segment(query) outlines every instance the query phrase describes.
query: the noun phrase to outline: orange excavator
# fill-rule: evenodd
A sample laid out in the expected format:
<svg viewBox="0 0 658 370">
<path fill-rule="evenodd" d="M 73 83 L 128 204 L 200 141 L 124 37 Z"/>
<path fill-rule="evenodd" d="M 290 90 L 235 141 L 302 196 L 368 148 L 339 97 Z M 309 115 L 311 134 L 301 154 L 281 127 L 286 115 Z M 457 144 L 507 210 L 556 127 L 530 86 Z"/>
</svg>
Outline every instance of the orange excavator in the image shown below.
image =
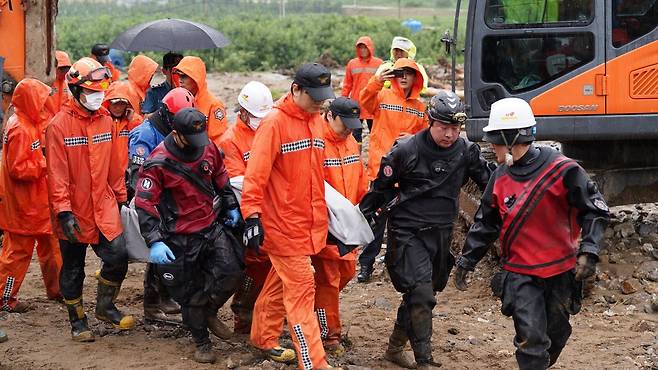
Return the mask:
<svg viewBox="0 0 658 370">
<path fill-rule="evenodd" d="M 529 102 L 537 116 L 537 139 L 560 142 L 563 153 L 579 160 L 594 176 L 610 204 L 623 204 L 658 201 L 658 0 L 471 0 L 468 4 L 465 46 L 465 100 L 471 117 L 466 124 L 467 137 L 480 142 L 492 102 L 507 97 L 519 97 Z M 444 41 L 454 47 L 454 38 L 446 37 Z"/>
<path fill-rule="evenodd" d="M 0 43 L 0 85 L 2 93 L 2 113 L 6 113 L 15 84 L 25 77 L 32 77 L 40 80 L 47 84 L 51 84 L 55 77 L 56 65 L 54 46 L 55 42 L 54 29 L 58 0 L 0 0 Z"/>
</svg>

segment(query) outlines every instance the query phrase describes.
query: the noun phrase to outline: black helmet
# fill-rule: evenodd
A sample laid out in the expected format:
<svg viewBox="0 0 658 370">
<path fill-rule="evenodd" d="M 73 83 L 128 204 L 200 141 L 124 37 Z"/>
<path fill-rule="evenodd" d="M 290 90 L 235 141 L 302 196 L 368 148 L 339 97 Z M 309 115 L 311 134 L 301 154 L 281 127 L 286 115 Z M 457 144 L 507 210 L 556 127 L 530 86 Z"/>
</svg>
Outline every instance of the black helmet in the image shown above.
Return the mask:
<svg viewBox="0 0 658 370">
<path fill-rule="evenodd" d="M 448 124 L 462 124 L 466 121 L 467 117 L 465 113 L 464 105 L 459 97 L 454 92 L 443 90 L 431 98 L 427 108 L 427 111 L 430 121 L 439 121 Z"/>
</svg>

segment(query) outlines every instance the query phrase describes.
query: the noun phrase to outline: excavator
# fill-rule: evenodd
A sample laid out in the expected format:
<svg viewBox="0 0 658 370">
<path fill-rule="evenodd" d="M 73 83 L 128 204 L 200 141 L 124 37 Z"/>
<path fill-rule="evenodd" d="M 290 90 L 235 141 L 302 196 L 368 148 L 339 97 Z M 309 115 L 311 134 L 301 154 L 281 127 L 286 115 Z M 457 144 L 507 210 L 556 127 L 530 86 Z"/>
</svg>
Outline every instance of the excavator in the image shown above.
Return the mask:
<svg viewBox="0 0 658 370">
<path fill-rule="evenodd" d="M 2 106 L 0 112 L 0 116 L 7 111 L 13 90 L 17 82 L 26 77 L 32 77 L 40 80 L 47 84 L 51 84 L 55 77 L 56 70 L 55 47 L 55 20 L 57 13 L 58 0 L 0 0 L 0 53 L 0 85 L 2 93 Z"/>
<path fill-rule="evenodd" d="M 464 97 L 470 117 L 466 124 L 466 134 L 472 141 L 481 141 L 492 102 L 507 97 L 519 97 L 529 102 L 537 116 L 537 140 L 560 142 L 564 154 L 578 160 L 593 176 L 610 204 L 615 205 L 658 201 L 658 0 L 470 0 L 468 4 L 464 53 L 465 75 Z M 452 47 L 453 61 L 456 52 L 454 36 L 447 35 L 443 42 Z M 457 31 L 461 1 L 457 1 L 454 35 Z"/>
</svg>

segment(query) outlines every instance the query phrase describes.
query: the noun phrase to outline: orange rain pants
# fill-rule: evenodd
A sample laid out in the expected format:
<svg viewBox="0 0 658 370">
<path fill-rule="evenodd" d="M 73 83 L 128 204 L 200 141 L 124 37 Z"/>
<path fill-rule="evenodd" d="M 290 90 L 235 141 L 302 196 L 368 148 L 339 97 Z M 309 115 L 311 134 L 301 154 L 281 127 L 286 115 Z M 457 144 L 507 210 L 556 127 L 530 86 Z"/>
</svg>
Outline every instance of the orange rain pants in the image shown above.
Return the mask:
<svg viewBox="0 0 658 370">
<path fill-rule="evenodd" d="M 2 251 L 0 255 L 0 291 L 2 295 L 0 300 L 2 309 L 13 309 L 17 302 L 17 296 L 30 264 L 36 241 L 36 249 L 48 298 L 56 300 L 61 298 L 59 284 L 59 278 L 62 262 L 57 238 L 53 235 L 36 235 L 26 236 L 5 231 Z"/>
<path fill-rule="evenodd" d="M 269 254 L 272 267 L 254 307 L 254 318 L 252 323 L 251 340 L 255 347 L 262 349 L 270 349 L 279 345 L 279 337 L 283 331 L 284 318 L 287 317 L 289 329 L 298 357 L 298 367 L 303 370 L 309 370 L 328 367 L 326 356 L 320 337 L 320 329 L 313 309 L 315 301 L 315 281 L 310 258 L 306 256 L 282 256 Z"/>
</svg>

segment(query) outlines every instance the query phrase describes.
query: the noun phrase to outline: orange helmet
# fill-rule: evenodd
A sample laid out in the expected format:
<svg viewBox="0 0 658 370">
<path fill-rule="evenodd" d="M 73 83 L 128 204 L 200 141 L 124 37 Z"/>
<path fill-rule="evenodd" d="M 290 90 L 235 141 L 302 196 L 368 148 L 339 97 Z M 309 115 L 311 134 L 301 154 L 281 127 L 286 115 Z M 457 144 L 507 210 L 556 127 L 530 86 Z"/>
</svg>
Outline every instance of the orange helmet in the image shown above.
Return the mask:
<svg viewBox="0 0 658 370">
<path fill-rule="evenodd" d="M 97 61 L 88 57 L 83 57 L 72 65 L 66 76 L 68 84 L 84 88 L 95 91 L 104 91 L 108 88 L 110 83 L 111 73 L 109 69 L 103 66 Z"/>
</svg>

